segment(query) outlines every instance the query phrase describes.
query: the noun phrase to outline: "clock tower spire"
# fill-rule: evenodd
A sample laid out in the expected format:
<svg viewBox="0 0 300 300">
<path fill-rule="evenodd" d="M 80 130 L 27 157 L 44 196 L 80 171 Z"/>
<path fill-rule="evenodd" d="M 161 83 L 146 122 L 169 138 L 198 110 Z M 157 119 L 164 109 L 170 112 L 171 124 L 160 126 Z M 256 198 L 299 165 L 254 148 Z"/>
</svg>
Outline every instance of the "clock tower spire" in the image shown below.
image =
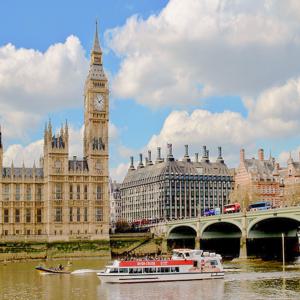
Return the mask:
<svg viewBox="0 0 300 300">
<path fill-rule="evenodd" d="M 109 90 L 107 78 L 103 68 L 102 59 L 102 52 L 99 41 L 97 21 L 93 45 L 90 56 L 90 65 L 88 75 L 85 83 L 84 96 L 84 103 L 85 107 L 84 118 L 84 155 L 88 161 L 89 169 L 96 172 L 108 176 L 108 131 L 109 109 Z"/>
</svg>

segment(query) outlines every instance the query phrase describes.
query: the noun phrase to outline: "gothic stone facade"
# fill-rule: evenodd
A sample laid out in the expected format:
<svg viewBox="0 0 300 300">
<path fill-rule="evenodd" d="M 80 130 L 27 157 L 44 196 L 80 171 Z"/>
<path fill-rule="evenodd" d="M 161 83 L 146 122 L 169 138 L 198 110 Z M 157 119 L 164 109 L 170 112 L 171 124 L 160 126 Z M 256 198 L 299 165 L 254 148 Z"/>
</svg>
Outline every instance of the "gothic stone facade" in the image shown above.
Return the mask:
<svg viewBox="0 0 300 300">
<path fill-rule="evenodd" d="M 47 241 L 88 239 L 92 240 L 109 239 L 109 233 L 108 149 L 108 134 L 109 90 L 107 78 L 104 72 L 102 62 L 102 52 L 100 47 L 96 28 L 94 43 L 91 55 L 89 72 L 85 83 L 84 96 L 84 158 L 80 160 L 75 157 L 69 161 L 69 142 L 68 125 L 63 126 L 58 134 L 53 134 L 51 123 L 46 125 L 44 135 L 44 152 L 39 167 L 28 168 L 24 167 L 16 168 L 13 164 L 9 167 L 3 167 L 3 149 L 2 140 L 0 134 L 0 241 L 42 240 Z"/>
<path fill-rule="evenodd" d="M 233 179 L 222 157 L 221 148 L 219 146 L 219 156 L 215 162 L 209 161 L 209 153 L 205 146 L 203 148 L 203 155 L 201 161 L 199 161 L 197 152 L 194 161 L 191 160 L 188 153 L 188 146 L 186 145 L 185 156 L 181 161 L 175 160 L 172 153 L 172 145 L 168 144 L 169 152 L 166 159 L 161 158 L 161 150 L 159 147 L 156 161 L 153 163 L 151 159 L 151 152 L 149 151 L 144 165 L 142 158 L 142 154 L 140 154 L 140 161 L 136 169 L 133 164 L 133 156 L 131 159 L 131 165 L 125 178 L 120 188 L 121 194 L 122 219 L 131 222 L 146 220 L 158 220 L 188 218 L 196 217 L 203 213 L 206 208 L 212 209 L 218 207 L 222 208 L 229 200 L 229 194 L 233 188 Z"/>
</svg>

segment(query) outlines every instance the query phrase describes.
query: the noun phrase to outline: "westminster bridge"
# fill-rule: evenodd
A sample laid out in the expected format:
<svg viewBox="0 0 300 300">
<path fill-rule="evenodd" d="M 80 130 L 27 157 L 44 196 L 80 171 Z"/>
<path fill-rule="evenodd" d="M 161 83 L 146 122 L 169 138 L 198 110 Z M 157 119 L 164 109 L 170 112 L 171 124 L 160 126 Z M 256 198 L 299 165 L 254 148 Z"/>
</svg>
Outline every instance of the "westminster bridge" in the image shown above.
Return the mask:
<svg viewBox="0 0 300 300">
<path fill-rule="evenodd" d="M 192 247 L 215 251 L 225 256 L 232 256 L 242 258 L 246 258 L 250 256 L 262 256 L 270 254 L 278 258 L 282 255 L 282 237 L 284 237 L 284 242 L 286 255 L 291 256 L 297 256 L 299 253 L 299 245 L 298 234 L 300 227 L 300 206 L 288 207 L 257 211 L 249 211 L 238 213 L 226 214 L 210 216 L 205 216 L 189 219 L 172 220 L 154 225 L 150 229 L 154 236 L 163 238 L 162 251 L 166 252 L 168 248 L 181 247 Z"/>
</svg>

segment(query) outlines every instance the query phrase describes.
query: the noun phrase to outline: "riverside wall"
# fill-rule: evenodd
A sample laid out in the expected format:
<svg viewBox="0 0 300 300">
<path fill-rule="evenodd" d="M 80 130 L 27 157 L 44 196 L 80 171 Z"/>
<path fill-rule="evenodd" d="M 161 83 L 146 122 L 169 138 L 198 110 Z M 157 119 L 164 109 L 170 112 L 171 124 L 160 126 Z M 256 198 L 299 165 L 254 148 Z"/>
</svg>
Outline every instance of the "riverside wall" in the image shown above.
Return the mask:
<svg viewBox="0 0 300 300">
<path fill-rule="evenodd" d="M 110 244 L 109 240 L 94 240 L 92 241 L 84 241 L 52 242 L 51 243 L 45 242 L 0 242 L 0 261 L 14 261 L 19 260 L 42 259 L 69 258 L 86 257 L 99 257 L 105 259 L 111 259 L 111 253 Z"/>
</svg>

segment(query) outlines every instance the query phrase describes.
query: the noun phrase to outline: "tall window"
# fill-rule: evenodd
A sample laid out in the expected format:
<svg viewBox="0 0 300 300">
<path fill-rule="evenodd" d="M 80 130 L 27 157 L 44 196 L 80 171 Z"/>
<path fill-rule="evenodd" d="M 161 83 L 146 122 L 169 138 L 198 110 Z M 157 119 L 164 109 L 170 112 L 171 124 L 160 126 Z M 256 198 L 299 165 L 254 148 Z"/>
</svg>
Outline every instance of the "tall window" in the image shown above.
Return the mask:
<svg viewBox="0 0 300 300">
<path fill-rule="evenodd" d="M 4 209 L 4 223 L 9 223 L 9 209 Z"/>
<path fill-rule="evenodd" d="M 77 208 L 77 222 L 80 222 L 80 208 Z"/>
<path fill-rule="evenodd" d="M 77 196 L 76 197 L 78 201 L 80 198 L 80 185 L 77 185 Z"/>
<path fill-rule="evenodd" d="M 87 200 L 88 198 L 88 186 L 86 185 L 84 185 L 84 199 Z"/>
<path fill-rule="evenodd" d="M 101 185 L 97 185 L 96 188 L 96 200 L 101 200 L 102 198 L 102 192 Z"/>
<path fill-rule="evenodd" d="M 96 219 L 96 222 L 100 222 L 103 221 L 103 213 L 102 208 L 96 208 L 96 217 L 95 215 Z"/>
<path fill-rule="evenodd" d="M 20 209 L 15 209 L 15 223 L 20 223 Z"/>
<path fill-rule="evenodd" d="M 30 223 L 31 221 L 31 212 L 29 208 L 27 208 L 25 214 L 26 223 Z"/>
<path fill-rule="evenodd" d="M 42 199 L 42 184 L 41 186 L 40 184 L 36 186 L 36 199 L 37 201 L 41 201 Z"/>
<path fill-rule="evenodd" d="M 42 211 L 39 207 L 36 211 L 36 219 L 37 223 L 41 223 L 42 221 Z"/>
<path fill-rule="evenodd" d="M 69 221 L 72 222 L 73 222 L 73 209 L 71 206 L 69 209 Z"/>
<path fill-rule="evenodd" d="M 55 199 L 57 200 L 61 200 L 62 198 L 62 183 L 56 183 L 55 186 Z"/>
<path fill-rule="evenodd" d="M 15 198 L 16 200 L 20 200 L 20 196 L 21 192 L 20 193 L 21 187 L 20 189 L 20 184 L 16 184 L 16 191 Z"/>
<path fill-rule="evenodd" d="M 10 185 L 8 184 L 4 184 L 3 187 L 3 199 L 7 201 L 8 199 L 9 201 L 10 194 L 9 196 L 10 192 Z"/>
<path fill-rule="evenodd" d="M 71 201 L 73 198 L 73 186 L 71 183 L 69 186 L 69 197 Z"/>
<path fill-rule="evenodd" d="M 31 185 L 26 185 L 26 200 L 31 200 Z"/>
<path fill-rule="evenodd" d="M 86 207 L 84 207 L 84 222 L 87 222 L 88 220 L 88 208 Z"/>
<path fill-rule="evenodd" d="M 61 207 L 57 207 L 56 209 L 55 207 L 55 222 L 62 222 L 62 209 Z"/>
</svg>

